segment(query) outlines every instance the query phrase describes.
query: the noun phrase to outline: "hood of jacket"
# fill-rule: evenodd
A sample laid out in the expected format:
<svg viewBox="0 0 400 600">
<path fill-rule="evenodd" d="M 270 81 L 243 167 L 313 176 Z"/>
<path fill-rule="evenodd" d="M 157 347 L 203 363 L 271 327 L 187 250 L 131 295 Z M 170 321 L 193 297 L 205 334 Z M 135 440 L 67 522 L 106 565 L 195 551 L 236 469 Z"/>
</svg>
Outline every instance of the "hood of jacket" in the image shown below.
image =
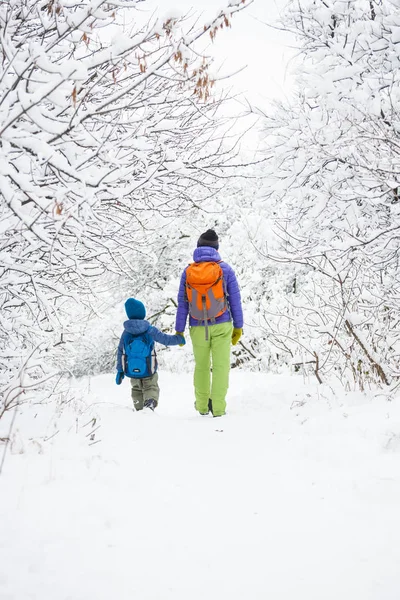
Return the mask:
<svg viewBox="0 0 400 600">
<path fill-rule="evenodd" d="M 126 321 L 125 320 L 124 324 L 124 330 L 129 333 L 133 335 L 137 335 L 145 332 L 150 328 L 150 324 L 147 320 L 139 319 L 130 319 Z"/>
<path fill-rule="evenodd" d="M 200 246 L 195 249 L 193 255 L 193 260 L 196 262 L 217 262 L 221 260 L 219 252 L 214 248 L 207 246 Z"/>
</svg>

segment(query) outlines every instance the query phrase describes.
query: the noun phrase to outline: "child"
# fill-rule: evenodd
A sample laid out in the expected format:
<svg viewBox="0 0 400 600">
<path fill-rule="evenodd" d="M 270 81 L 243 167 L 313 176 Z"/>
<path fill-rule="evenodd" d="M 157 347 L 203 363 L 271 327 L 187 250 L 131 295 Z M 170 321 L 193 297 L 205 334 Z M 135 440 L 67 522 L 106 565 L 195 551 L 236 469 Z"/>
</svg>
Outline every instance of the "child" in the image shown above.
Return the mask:
<svg viewBox="0 0 400 600">
<path fill-rule="evenodd" d="M 131 378 L 131 394 L 135 410 L 141 410 L 145 407 L 153 410 L 158 406 L 159 391 L 156 354 L 154 348 L 155 341 L 167 346 L 178 345 L 182 346 L 186 343 L 183 335 L 172 335 L 164 334 L 145 320 L 146 312 L 143 303 L 130 297 L 125 303 L 125 309 L 129 320 L 124 322 L 124 329 L 118 346 L 117 357 L 117 367 L 116 384 L 120 385 L 125 375 Z"/>
</svg>

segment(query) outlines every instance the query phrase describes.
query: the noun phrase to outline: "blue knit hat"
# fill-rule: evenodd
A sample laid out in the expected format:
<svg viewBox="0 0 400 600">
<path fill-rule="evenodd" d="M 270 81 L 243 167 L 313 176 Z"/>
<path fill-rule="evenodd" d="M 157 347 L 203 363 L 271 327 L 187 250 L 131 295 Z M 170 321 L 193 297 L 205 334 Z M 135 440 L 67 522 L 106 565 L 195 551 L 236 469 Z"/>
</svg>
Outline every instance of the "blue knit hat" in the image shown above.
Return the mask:
<svg viewBox="0 0 400 600">
<path fill-rule="evenodd" d="M 144 319 L 146 315 L 146 310 L 142 302 L 133 298 L 129 298 L 125 303 L 125 307 L 126 313 L 129 319 Z"/>
</svg>

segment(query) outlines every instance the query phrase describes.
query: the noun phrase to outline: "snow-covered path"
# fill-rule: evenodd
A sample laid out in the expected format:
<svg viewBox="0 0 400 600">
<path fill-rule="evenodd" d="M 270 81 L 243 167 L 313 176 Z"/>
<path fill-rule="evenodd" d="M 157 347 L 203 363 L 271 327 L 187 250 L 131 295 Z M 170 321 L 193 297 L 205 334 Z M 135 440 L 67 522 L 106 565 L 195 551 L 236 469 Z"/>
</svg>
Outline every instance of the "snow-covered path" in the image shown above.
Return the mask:
<svg viewBox="0 0 400 600">
<path fill-rule="evenodd" d="M 89 399 L 100 416 L 93 446 L 88 446 L 89 419 L 84 414 L 69 432 L 63 431 L 40 448 L 33 442 L 25 442 L 23 454 L 9 454 L 0 484 L 0 600 L 185 600 L 260 599 L 287 600 L 398 600 L 400 596 L 400 468 L 400 413 L 397 404 L 355 395 L 339 401 L 326 390 L 317 395 L 315 387 L 304 387 L 301 379 L 233 371 L 227 416 L 217 420 L 194 413 L 190 375 L 161 374 L 162 398 L 157 412 L 135 413 L 131 410 L 128 382 L 118 388 L 110 375 L 92 379 Z"/>
</svg>

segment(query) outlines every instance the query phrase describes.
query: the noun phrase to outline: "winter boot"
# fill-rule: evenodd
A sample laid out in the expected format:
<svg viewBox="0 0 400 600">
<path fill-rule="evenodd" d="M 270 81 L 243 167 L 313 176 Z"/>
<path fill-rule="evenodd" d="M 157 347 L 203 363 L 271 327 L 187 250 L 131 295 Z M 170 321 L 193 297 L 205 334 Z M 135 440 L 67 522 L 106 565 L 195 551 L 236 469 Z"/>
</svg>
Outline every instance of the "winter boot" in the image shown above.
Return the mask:
<svg viewBox="0 0 400 600">
<path fill-rule="evenodd" d="M 209 399 L 208 404 L 208 411 L 206 412 L 200 412 L 198 413 L 202 416 L 207 416 L 209 413 L 210 411 L 212 414 L 212 401 L 213 400 Z"/>
<path fill-rule="evenodd" d="M 144 408 L 148 408 L 152 410 L 153 412 L 157 405 L 157 404 L 155 400 L 153 399 L 148 399 L 144 401 Z"/>
</svg>

